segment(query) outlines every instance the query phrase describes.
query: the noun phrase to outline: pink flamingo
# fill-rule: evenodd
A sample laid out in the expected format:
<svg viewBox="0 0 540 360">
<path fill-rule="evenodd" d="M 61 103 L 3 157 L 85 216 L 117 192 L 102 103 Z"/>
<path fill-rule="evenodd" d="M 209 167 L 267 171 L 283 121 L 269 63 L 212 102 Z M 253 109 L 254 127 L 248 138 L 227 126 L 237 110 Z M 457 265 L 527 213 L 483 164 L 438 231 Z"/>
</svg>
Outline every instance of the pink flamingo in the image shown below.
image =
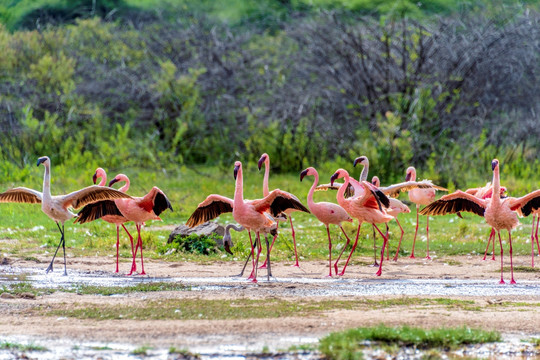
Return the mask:
<svg viewBox="0 0 540 360">
<path fill-rule="evenodd" d="M 116 226 L 117 233 L 116 252 L 116 268 L 115 272 L 119 273 L 119 229 L 121 225 L 130 239 L 131 244 L 133 244 L 133 238 L 127 229 L 124 224 L 129 221 L 122 214 L 113 200 L 106 200 L 87 205 L 78 213 L 78 217 L 74 222 L 80 224 L 95 220 L 99 218 Z M 97 179 L 101 179 L 98 185 L 101 186 L 105 186 L 107 182 L 107 176 L 105 170 L 99 167 L 98 167 L 93 176 L 93 181 L 96 185 Z M 132 255 L 134 250 L 132 246 Z"/>
<path fill-rule="evenodd" d="M 263 153 L 258 161 L 258 165 L 259 171 L 264 163 L 265 171 L 263 181 L 263 196 L 268 196 L 269 192 L 269 179 L 270 161 L 269 154 Z M 284 212 L 289 219 L 291 228 L 294 249 L 295 257 L 295 264 L 291 265 L 294 267 L 299 267 L 299 263 L 298 258 L 295 234 L 291 213 L 298 210 L 293 209 L 289 209 Z M 272 249 L 277 236 L 274 236 L 272 243 L 270 246 L 270 253 Z M 259 268 L 266 268 L 266 259 L 263 265 Z M 279 219 L 276 219 L 277 227 L 279 230 Z"/>
<path fill-rule="evenodd" d="M 235 221 L 248 230 L 251 246 L 251 254 L 253 261 L 252 281 L 257 282 L 256 276 L 259 255 L 255 261 L 254 249 L 256 244 L 259 248 L 258 255 L 261 253 L 260 234 L 275 226 L 275 222 L 272 217 L 278 216 L 282 212 L 291 208 L 310 213 L 309 210 L 303 206 L 297 198 L 293 195 L 278 189 L 274 190 L 262 199 L 254 200 L 244 200 L 243 195 L 243 178 L 242 163 L 236 160 L 234 169 L 235 187 L 234 199 L 214 194 L 210 195 L 202 202 L 198 206 L 186 223 L 188 226 L 192 227 L 213 219 L 224 213 L 232 211 Z M 251 232 L 255 232 L 256 236 L 255 245 L 251 236 Z M 269 247 L 267 247 L 267 258 L 269 258 Z M 267 277 L 269 281 L 269 272 Z"/>
<path fill-rule="evenodd" d="M 313 200 L 313 195 L 319 180 L 319 175 L 314 167 L 309 167 L 300 173 L 300 182 L 306 176 L 314 176 L 314 181 L 307 196 L 307 200 L 309 209 L 317 218 L 321 222 L 326 226 L 328 238 L 329 250 L 329 277 L 332 277 L 332 262 L 331 258 L 332 244 L 329 228 L 329 224 L 335 224 L 339 227 L 347 239 L 347 245 L 350 241 L 341 224 L 342 222 L 347 221 L 352 222 L 352 219 L 342 207 L 336 204 L 328 202 L 319 202 L 315 203 Z M 337 274 L 337 264 L 336 266 L 336 276 Z"/>
<path fill-rule="evenodd" d="M 456 213 L 463 211 L 472 212 L 484 217 L 487 223 L 494 228 L 497 232 L 501 249 L 501 284 L 505 283 L 503 279 L 503 249 L 500 231 L 506 229 L 509 235 L 509 247 L 511 271 L 511 284 L 515 284 L 513 273 L 512 246 L 511 232 L 519 223 L 516 211 L 524 216 L 528 216 L 534 211 L 540 209 L 540 190 L 534 191 L 520 198 L 508 198 L 501 199 L 500 192 L 500 188 L 499 161 L 495 158 L 492 162 L 493 178 L 493 186 L 492 197 L 487 199 L 480 199 L 475 196 L 459 190 L 451 194 L 443 196 L 438 200 L 427 206 L 421 212 L 422 215 L 440 215 Z"/>
<path fill-rule="evenodd" d="M 401 234 L 396 253 L 392 261 L 397 261 L 399 253 L 399 249 L 404 235 L 404 231 L 398 220 L 397 216 L 402 213 L 410 213 L 410 210 L 407 205 L 395 198 L 390 197 L 389 200 L 390 206 L 385 209 L 387 214 L 394 217 L 401 231 Z M 376 187 L 380 189 L 380 179 L 375 175 L 372 179 L 372 184 Z M 387 251 L 387 261 L 388 259 L 388 249 Z M 387 238 L 388 236 L 388 227 L 387 229 Z"/>
<path fill-rule="evenodd" d="M 145 275 L 143 256 L 142 240 L 140 232 L 143 224 L 147 221 L 152 220 L 162 220 L 159 216 L 167 208 L 173 211 L 171 204 L 165 194 L 158 187 L 154 187 L 143 197 L 136 197 L 116 202 L 115 203 L 123 216 L 129 221 L 135 222 L 138 235 L 137 243 L 134 249 L 132 267 L 129 276 L 136 270 L 136 256 L 139 247 L 141 251 L 141 271 L 140 275 Z M 124 193 L 128 191 L 130 186 L 130 180 L 125 174 L 118 174 L 108 183 L 111 187 L 114 183 L 123 181 L 126 183 L 118 190 Z M 131 244 L 133 250 L 133 242 L 131 237 Z"/>
<path fill-rule="evenodd" d="M 358 220 L 358 226 L 356 238 L 346 263 L 342 271 L 339 275 L 343 275 L 354 251 L 357 245 L 361 226 L 363 222 L 371 223 L 377 230 L 383 239 L 383 246 L 381 252 L 381 258 L 378 271 L 375 275 L 380 276 L 382 273 L 382 268 L 384 257 L 384 251 L 388 240 L 375 224 L 380 223 L 386 223 L 394 218 L 389 215 L 382 209 L 382 205 L 388 208 L 389 202 L 387 197 L 370 183 L 366 181 L 359 183 L 363 190 L 363 192 L 357 196 L 350 198 L 344 198 L 345 191 L 351 181 L 347 171 L 343 169 L 339 169 L 331 176 L 331 186 L 337 178 L 344 178 L 344 183 L 339 189 L 337 195 L 337 200 L 340 206 L 347 211 L 350 216 Z"/>
<path fill-rule="evenodd" d="M 416 204 L 416 213 L 417 217 L 416 224 L 415 234 L 413 242 L 412 250 L 410 258 L 415 258 L 414 254 L 415 244 L 416 239 L 418 231 L 419 223 L 419 205 L 427 205 L 433 202 L 435 199 L 436 189 L 411 189 L 408 194 L 410 201 Z M 406 171 L 406 181 L 416 181 L 416 172 L 415 168 L 411 166 Z M 429 216 L 427 216 L 426 232 L 427 240 L 427 252 L 426 259 L 432 259 L 429 255 Z"/>
<path fill-rule="evenodd" d="M 540 211 L 536 210 L 533 213 L 532 228 L 531 233 L 531 237 L 532 259 L 532 267 L 534 267 L 534 241 L 536 241 L 538 252 L 540 257 L 540 245 L 539 241 L 538 232 L 540 220 Z M 536 221 L 536 233 L 535 230 L 535 219 Z"/>
</svg>

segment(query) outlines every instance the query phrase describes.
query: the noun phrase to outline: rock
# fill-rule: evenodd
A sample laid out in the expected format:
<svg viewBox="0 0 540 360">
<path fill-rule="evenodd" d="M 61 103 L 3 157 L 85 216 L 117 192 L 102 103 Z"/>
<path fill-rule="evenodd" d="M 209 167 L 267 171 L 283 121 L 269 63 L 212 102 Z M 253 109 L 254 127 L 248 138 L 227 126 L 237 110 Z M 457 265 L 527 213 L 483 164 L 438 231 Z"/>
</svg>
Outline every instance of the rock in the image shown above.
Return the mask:
<svg viewBox="0 0 540 360">
<path fill-rule="evenodd" d="M 15 297 L 15 296 L 9 293 L 3 292 L 5 293 L 0 294 L 0 298 L 3 299 L 14 299 Z"/>
<path fill-rule="evenodd" d="M 25 299 L 35 299 L 36 297 L 36 295 L 32 293 L 26 292 L 19 294 L 19 297 Z"/>
<path fill-rule="evenodd" d="M 10 259 L 6 258 L 5 256 L 0 263 L 0 265 L 9 265 L 11 263 Z"/>
<path fill-rule="evenodd" d="M 179 234 L 182 238 L 188 236 L 194 233 L 195 234 L 201 236 L 208 236 L 213 233 L 215 233 L 223 237 L 225 229 L 223 226 L 213 222 L 206 222 L 196 227 L 192 228 L 185 225 L 181 225 L 175 228 L 170 234 L 167 243 L 171 243 Z M 222 240 L 217 240 L 217 245 L 222 247 L 223 243 Z"/>
</svg>

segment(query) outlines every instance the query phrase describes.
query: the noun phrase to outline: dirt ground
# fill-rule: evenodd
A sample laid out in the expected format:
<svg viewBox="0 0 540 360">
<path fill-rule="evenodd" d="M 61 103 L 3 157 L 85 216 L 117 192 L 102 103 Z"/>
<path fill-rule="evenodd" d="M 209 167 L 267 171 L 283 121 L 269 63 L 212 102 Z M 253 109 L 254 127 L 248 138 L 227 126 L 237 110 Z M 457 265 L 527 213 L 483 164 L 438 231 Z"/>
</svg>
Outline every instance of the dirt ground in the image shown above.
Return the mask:
<svg viewBox="0 0 540 360">
<path fill-rule="evenodd" d="M 130 293 L 120 296 L 78 295 L 73 293 L 57 292 L 32 299 L 0 299 L 0 335 L 20 335 L 43 338 L 69 338 L 75 341 L 117 342 L 161 347 L 230 342 L 255 341 L 259 338 L 286 337 L 321 337 L 332 331 L 355 327 L 381 324 L 430 327 L 467 325 L 473 327 L 498 330 L 502 332 L 535 336 L 540 335 L 540 300 L 538 289 L 540 285 L 540 272 L 515 272 L 516 282 L 528 284 L 522 293 L 507 295 L 457 295 L 450 298 L 472 300 L 481 307 L 481 311 L 467 311 L 446 306 L 393 306 L 384 309 L 356 310 L 330 310 L 316 316 L 234 320 L 85 320 L 39 316 L 27 316 L 25 310 L 61 304 L 67 309 L 83 304 L 138 305 L 152 299 L 176 298 L 227 299 L 245 298 L 262 299 L 271 297 L 289 300 L 316 301 L 324 299 L 354 300 L 360 298 L 354 295 L 338 296 L 305 291 L 300 299 L 290 289 L 318 289 L 326 287 L 324 280 L 328 270 L 324 261 L 303 261 L 300 268 L 290 267 L 291 263 L 277 263 L 272 267 L 274 279 L 267 283 L 265 270 L 260 270 L 258 285 L 240 279 L 230 288 L 205 289 L 196 291 Z M 460 256 L 433 260 L 403 258 L 396 263 L 390 261 L 384 263 L 383 275 L 378 279 L 374 274 L 377 269 L 364 265 L 371 259 L 363 258 L 349 266 L 343 279 L 363 279 L 383 283 L 397 280 L 436 279 L 464 281 L 477 279 L 504 289 L 513 285 L 496 285 L 499 279 L 500 261 L 483 261 L 477 256 Z M 147 260 L 144 267 L 149 277 L 159 280 L 165 278 L 191 279 L 189 284 L 196 285 L 198 277 L 204 279 L 205 284 L 212 283 L 212 278 L 216 278 L 215 284 L 238 273 L 241 267 L 239 262 L 194 263 Z M 68 258 L 68 272 L 98 272 L 113 275 L 114 259 L 110 257 Z M 41 263 L 11 259 L 8 265 L 0 265 L 0 276 L 15 268 L 43 270 L 47 260 L 44 256 Z M 502 301 L 526 303 L 519 306 L 500 308 L 486 305 Z M 514 259 L 514 266 L 530 267 L 530 257 L 523 256 Z M 396 294 L 392 295 L 370 295 L 370 299 L 400 298 L 408 295 Z M 61 266 L 58 262 L 53 273 L 47 276 L 61 276 Z M 126 271 L 129 267 L 129 262 L 123 262 L 120 269 Z M 414 297 L 442 297 L 435 294 Z M 505 273 L 505 280 L 509 281 L 509 273 Z M 319 280 L 312 283 L 305 279 Z M 289 281 L 279 281 L 285 277 Z"/>
</svg>

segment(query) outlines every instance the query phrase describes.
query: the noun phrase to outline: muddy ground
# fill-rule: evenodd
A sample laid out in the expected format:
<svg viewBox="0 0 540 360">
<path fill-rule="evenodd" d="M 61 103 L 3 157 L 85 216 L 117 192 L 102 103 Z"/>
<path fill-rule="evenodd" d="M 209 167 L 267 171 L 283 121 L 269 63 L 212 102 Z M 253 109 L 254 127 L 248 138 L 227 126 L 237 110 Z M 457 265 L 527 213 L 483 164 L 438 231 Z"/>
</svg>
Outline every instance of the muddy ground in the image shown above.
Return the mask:
<svg viewBox="0 0 540 360">
<path fill-rule="evenodd" d="M 114 259 L 110 257 L 68 258 L 68 277 L 62 276 L 61 262 L 57 262 L 54 273 L 44 274 L 47 258 L 43 256 L 40 263 L 7 258 L 0 267 L 0 279 L 5 275 L 25 273 L 36 286 L 50 287 L 65 286 L 75 283 L 91 283 L 97 278 L 101 284 L 116 286 L 141 281 L 173 281 L 192 286 L 192 291 L 136 292 L 116 296 L 80 295 L 59 291 L 32 299 L 0 299 L 0 337 L 7 339 L 25 339 L 78 342 L 117 343 L 166 349 L 172 346 L 196 351 L 205 348 L 239 347 L 256 351 L 266 346 L 272 350 L 286 349 L 292 345 L 313 342 L 332 331 L 380 324 L 431 327 L 468 325 L 472 327 L 497 330 L 508 336 L 527 338 L 540 337 L 540 272 L 515 272 L 516 285 L 499 285 L 500 259 L 483 261 L 477 256 L 458 256 L 431 260 L 402 258 L 397 262 L 385 262 L 382 277 L 375 277 L 375 268 L 365 265 L 371 260 L 367 257 L 351 264 L 342 278 L 327 278 L 328 270 L 324 261 L 303 261 L 300 268 L 290 267 L 291 263 L 275 263 L 272 267 L 274 278 L 267 282 L 265 270 L 260 270 L 257 285 L 235 276 L 241 268 L 240 262 L 194 263 L 145 260 L 146 276 L 114 275 Z M 257 299 L 276 298 L 297 301 L 380 299 L 404 298 L 402 297 L 443 298 L 474 300 L 476 310 L 464 310 L 458 307 L 444 306 L 395 306 L 358 310 L 331 309 L 313 316 L 231 320 L 85 320 L 62 317 L 36 316 L 32 309 L 60 304 L 67 309 L 82 305 L 124 305 L 143 306 L 148 300 L 173 298 L 228 299 L 248 298 Z M 514 257 L 514 265 L 523 270 L 530 267 L 530 256 Z M 503 302 L 520 304 L 506 307 L 488 306 Z M 122 262 L 120 270 L 127 271 L 130 263 Z M 505 272 L 505 280 L 509 283 L 510 273 Z M 5 276 L 0 285 L 6 284 Z"/>
</svg>

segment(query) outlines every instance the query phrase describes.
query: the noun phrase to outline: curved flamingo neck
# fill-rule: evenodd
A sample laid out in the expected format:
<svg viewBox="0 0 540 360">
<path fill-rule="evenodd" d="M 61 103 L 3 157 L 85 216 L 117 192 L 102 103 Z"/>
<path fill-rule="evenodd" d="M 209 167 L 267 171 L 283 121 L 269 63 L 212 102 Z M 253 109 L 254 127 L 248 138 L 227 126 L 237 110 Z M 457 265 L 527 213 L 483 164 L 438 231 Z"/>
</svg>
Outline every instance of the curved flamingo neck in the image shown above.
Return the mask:
<svg viewBox="0 0 540 360">
<path fill-rule="evenodd" d="M 243 179 L 242 168 L 241 166 L 238 170 L 237 175 L 235 187 L 234 203 L 234 207 L 237 208 L 238 206 L 242 206 L 244 202 L 243 195 Z"/>
<path fill-rule="evenodd" d="M 344 177 L 344 183 L 339 189 L 336 197 L 338 202 L 340 204 L 346 200 L 344 196 L 345 192 L 345 191 L 349 185 L 350 181 L 350 178 L 348 174 L 346 174 L 342 177 Z"/>
<path fill-rule="evenodd" d="M 363 181 L 367 181 L 369 170 L 369 162 L 366 158 L 366 162 L 362 171 L 360 177 L 359 181 L 361 182 Z"/>
<path fill-rule="evenodd" d="M 46 197 L 50 198 L 51 197 L 50 184 L 50 166 L 49 161 L 47 161 L 43 163 L 45 169 L 43 181 L 43 196 Z"/>
<path fill-rule="evenodd" d="M 96 171 L 97 176 L 101 178 L 100 182 L 99 182 L 98 186 L 105 186 L 107 182 L 107 177 L 106 172 L 102 169 L 101 168 Z"/>
<path fill-rule="evenodd" d="M 269 181 L 270 161 L 268 155 L 264 163 L 265 167 L 265 170 L 263 182 L 263 197 L 265 197 L 269 195 Z"/>
<path fill-rule="evenodd" d="M 129 178 L 125 175 L 124 174 L 121 174 L 116 176 L 116 178 L 118 178 L 120 183 L 121 182 L 124 181 L 125 183 L 125 185 L 120 188 L 119 191 L 123 192 L 127 192 L 128 191 L 130 186 L 130 182 Z"/>
<path fill-rule="evenodd" d="M 416 171 L 414 170 L 412 170 L 411 173 L 410 181 L 416 181 Z"/>
<path fill-rule="evenodd" d="M 319 179 L 318 173 L 315 171 L 314 175 L 313 173 L 314 179 L 314 181 L 308 193 L 307 199 L 308 207 L 310 207 L 310 208 L 315 204 L 313 198 L 316 186 L 318 185 Z"/>
</svg>

